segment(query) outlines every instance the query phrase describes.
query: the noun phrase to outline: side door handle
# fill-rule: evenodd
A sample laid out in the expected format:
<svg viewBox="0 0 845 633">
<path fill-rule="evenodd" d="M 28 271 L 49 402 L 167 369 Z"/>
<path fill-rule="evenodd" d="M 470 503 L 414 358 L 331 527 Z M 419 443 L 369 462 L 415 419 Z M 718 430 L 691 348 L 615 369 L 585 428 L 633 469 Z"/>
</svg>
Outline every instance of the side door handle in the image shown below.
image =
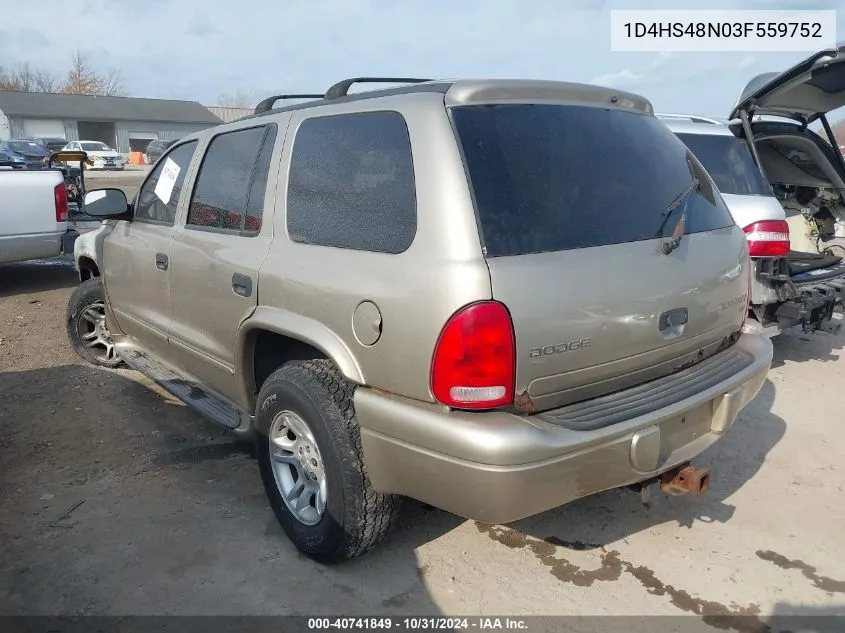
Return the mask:
<svg viewBox="0 0 845 633">
<path fill-rule="evenodd" d="M 248 276 L 237 273 L 232 275 L 232 289 L 237 294 L 244 297 L 250 297 L 252 293 L 253 285 L 252 279 Z"/>
<path fill-rule="evenodd" d="M 163 271 L 167 270 L 169 266 L 169 260 L 167 255 L 163 253 L 156 253 L 155 258 L 155 264 L 157 268 Z"/>
</svg>

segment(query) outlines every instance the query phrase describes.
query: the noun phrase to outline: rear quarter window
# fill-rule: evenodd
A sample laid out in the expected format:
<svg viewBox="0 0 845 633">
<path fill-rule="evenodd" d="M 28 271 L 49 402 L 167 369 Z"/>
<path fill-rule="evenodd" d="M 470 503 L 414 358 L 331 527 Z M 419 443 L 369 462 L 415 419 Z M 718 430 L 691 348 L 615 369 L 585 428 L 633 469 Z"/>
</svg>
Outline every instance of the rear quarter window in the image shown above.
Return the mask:
<svg viewBox="0 0 845 633">
<path fill-rule="evenodd" d="M 451 112 L 471 183 L 486 256 L 491 257 L 576 249 L 667 237 L 673 232 L 678 213 L 666 223 L 663 211 L 693 182 L 689 162 L 701 166 L 681 141 L 658 119 L 641 114 L 593 107 L 537 104 L 510 104 L 504 105 L 453 107 Z M 733 221 L 720 196 L 714 199 L 695 193 L 691 194 L 684 233 L 708 231 L 733 225 Z"/>
<path fill-rule="evenodd" d="M 395 254 L 405 251 L 414 240 L 417 222 L 415 186 L 410 140 L 405 120 L 398 112 L 380 111 L 307 118 L 298 127 L 292 150 L 287 197 L 287 229 L 292 240 L 304 244 Z"/>
</svg>

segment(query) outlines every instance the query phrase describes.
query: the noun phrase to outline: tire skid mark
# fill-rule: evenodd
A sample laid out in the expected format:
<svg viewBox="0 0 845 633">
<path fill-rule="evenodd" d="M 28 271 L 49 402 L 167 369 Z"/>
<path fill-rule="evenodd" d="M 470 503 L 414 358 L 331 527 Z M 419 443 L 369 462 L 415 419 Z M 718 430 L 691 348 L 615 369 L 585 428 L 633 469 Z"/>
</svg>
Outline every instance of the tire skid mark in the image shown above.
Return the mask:
<svg viewBox="0 0 845 633">
<path fill-rule="evenodd" d="M 555 537 L 540 540 L 504 527 L 487 525 L 476 522 L 477 530 L 499 543 L 513 549 L 526 549 L 532 552 L 538 559 L 558 580 L 582 587 L 590 587 L 596 582 L 618 581 L 624 572 L 636 579 L 649 594 L 668 597 L 672 605 L 683 611 L 700 616 L 705 623 L 712 627 L 726 630 L 733 629 L 742 633 L 771 633 L 771 627 L 759 619 L 760 609 L 758 605 L 741 606 L 733 603 L 729 606 L 713 601 L 704 600 L 660 580 L 653 571 L 643 566 L 637 566 L 623 559 L 617 550 L 608 550 L 603 546 L 584 543 L 578 541 L 568 542 Z M 582 569 L 565 558 L 555 556 L 561 546 L 578 551 L 601 549 L 601 566 L 592 570 Z"/>
</svg>

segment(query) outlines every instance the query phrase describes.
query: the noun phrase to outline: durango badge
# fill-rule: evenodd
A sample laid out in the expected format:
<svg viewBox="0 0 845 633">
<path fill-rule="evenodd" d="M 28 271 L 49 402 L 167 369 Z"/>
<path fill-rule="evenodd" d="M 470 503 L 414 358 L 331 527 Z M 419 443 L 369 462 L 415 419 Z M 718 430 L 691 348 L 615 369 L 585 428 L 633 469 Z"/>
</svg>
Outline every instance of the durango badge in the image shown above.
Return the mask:
<svg viewBox="0 0 845 633">
<path fill-rule="evenodd" d="M 589 347 L 592 345 L 591 339 L 581 339 L 555 345 L 536 348 L 529 350 L 528 356 L 532 358 L 556 354 L 572 351 Z"/>
</svg>

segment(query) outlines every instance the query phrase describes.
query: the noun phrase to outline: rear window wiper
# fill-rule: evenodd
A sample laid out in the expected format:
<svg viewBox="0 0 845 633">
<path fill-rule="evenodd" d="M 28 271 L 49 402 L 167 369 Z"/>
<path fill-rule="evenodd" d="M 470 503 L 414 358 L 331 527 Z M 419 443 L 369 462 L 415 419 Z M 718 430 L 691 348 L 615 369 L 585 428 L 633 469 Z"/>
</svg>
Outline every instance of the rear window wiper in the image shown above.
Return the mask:
<svg viewBox="0 0 845 633">
<path fill-rule="evenodd" d="M 672 202 L 663 213 L 664 219 L 658 230 L 658 234 L 662 234 L 662 230 L 669 218 L 677 207 L 684 204 L 682 213 L 676 224 L 671 237 L 666 240 L 662 246 L 663 253 L 667 255 L 674 251 L 680 244 L 684 234 L 685 225 L 687 213 L 689 206 L 689 195 L 695 191 L 700 191 L 700 186 L 701 182 L 699 178 L 694 178 L 688 187 L 683 190 Z"/>
</svg>

